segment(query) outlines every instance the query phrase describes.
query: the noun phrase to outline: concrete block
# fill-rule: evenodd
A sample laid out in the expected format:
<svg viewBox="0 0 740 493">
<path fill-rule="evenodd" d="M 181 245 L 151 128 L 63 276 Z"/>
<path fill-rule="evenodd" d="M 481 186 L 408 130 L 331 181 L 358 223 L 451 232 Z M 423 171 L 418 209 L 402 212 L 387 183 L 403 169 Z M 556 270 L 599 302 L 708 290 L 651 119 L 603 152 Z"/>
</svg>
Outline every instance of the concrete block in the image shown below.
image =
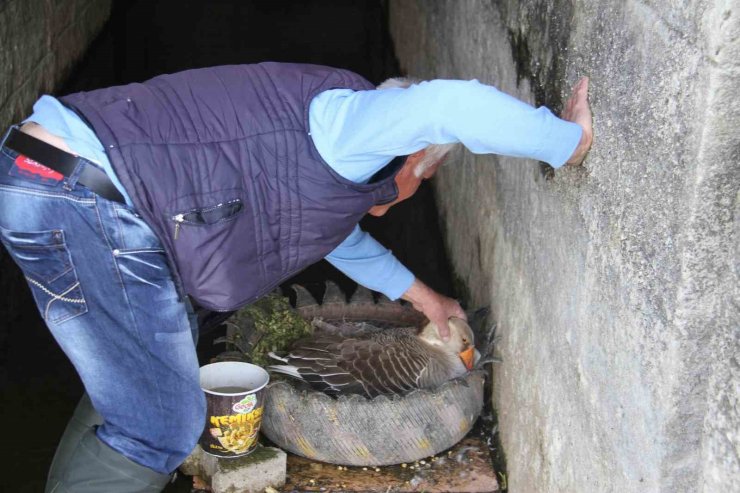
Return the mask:
<svg viewBox="0 0 740 493">
<path fill-rule="evenodd" d="M 209 484 L 214 493 L 262 493 L 269 487 L 280 489 L 286 481 L 287 454 L 281 450 L 276 448 L 259 446 L 256 450 L 247 456 L 236 458 L 219 458 L 203 452 L 199 445 L 180 467 L 180 472 L 192 476 L 199 476 Z"/>
<path fill-rule="evenodd" d="M 188 476 L 197 476 L 201 474 L 201 464 L 204 453 L 202 449 L 198 444 L 195 448 L 191 453 L 179 467 L 178 471 Z"/>
</svg>

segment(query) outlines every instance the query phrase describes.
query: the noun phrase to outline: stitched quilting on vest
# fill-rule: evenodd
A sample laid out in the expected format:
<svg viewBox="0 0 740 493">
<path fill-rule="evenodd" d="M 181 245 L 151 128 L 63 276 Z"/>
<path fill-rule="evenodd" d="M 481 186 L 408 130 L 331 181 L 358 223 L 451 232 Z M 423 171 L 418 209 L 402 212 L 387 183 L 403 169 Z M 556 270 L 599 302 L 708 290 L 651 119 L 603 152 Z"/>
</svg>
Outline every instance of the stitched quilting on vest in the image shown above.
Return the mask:
<svg viewBox="0 0 740 493">
<path fill-rule="evenodd" d="M 266 63 L 254 65 L 223 66 L 170 74 L 139 83 L 66 96 L 61 100 L 83 115 L 101 140 L 116 172 L 139 212 L 161 238 L 182 288 L 204 306 L 216 310 L 232 310 L 252 301 L 295 273 L 322 258 L 342 241 L 371 206 L 391 200 L 397 195 L 392 176 L 368 185 L 354 184 L 335 173 L 320 157 L 310 138 L 308 128 L 308 106 L 315 95 L 331 88 L 372 89 L 372 85 L 361 77 L 348 71 L 313 65 Z"/>
</svg>

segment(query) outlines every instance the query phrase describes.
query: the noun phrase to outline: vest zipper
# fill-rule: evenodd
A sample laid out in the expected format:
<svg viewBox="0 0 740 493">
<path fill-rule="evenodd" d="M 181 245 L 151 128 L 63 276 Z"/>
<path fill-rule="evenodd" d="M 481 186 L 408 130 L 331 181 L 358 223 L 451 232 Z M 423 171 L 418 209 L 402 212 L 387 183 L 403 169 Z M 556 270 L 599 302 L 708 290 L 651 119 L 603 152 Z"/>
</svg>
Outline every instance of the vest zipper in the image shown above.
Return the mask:
<svg viewBox="0 0 740 493">
<path fill-rule="evenodd" d="M 184 214 L 178 214 L 174 216 L 173 215 L 172 219 L 175 223 L 174 240 L 177 240 L 178 238 L 181 225 L 184 221 Z"/>
</svg>

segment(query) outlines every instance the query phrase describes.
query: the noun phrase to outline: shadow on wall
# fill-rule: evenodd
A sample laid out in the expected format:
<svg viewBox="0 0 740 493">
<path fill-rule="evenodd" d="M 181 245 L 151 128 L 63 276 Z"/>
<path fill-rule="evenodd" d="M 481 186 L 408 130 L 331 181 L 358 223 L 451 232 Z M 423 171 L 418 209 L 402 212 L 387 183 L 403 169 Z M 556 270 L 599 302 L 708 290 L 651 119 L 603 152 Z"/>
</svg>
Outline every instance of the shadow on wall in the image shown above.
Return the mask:
<svg viewBox="0 0 740 493">
<path fill-rule="evenodd" d="M 561 96 L 565 77 L 565 69 L 567 49 L 573 24 L 573 0 L 538 0 L 529 2 L 524 6 L 510 0 L 499 3 L 503 19 L 508 19 L 508 33 L 517 75 L 517 84 L 526 79 L 530 81 L 536 106 L 546 106 L 550 108 L 561 108 L 563 103 Z"/>
<path fill-rule="evenodd" d="M 517 85 L 524 80 L 529 81 L 533 92 L 535 105 L 553 108 L 562 108 L 563 83 L 566 79 L 565 74 L 567 49 L 573 24 L 573 0 L 537 0 L 523 4 L 509 0 L 498 3 L 503 19 L 508 19 L 508 35 L 516 71 Z M 553 178 L 553 168 L 545 163 L 540 163 L 540 171 L 545 178 Z"/>
</svg>

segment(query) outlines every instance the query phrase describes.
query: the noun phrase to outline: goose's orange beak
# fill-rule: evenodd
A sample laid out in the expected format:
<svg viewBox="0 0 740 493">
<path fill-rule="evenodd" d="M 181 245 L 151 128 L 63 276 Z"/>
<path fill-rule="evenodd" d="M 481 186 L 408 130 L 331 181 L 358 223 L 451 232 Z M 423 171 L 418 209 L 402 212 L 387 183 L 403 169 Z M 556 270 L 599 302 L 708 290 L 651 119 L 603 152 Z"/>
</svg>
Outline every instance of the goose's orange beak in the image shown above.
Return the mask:
<svg viewBox="0 0 740 493">
<path fill-rule="evenodd" d="M 459 356 L 465 365 L 468 370 L 470 370 L 473 368 L 475 356 L 475 349 L 472 345 L 463 351 L 459 353 Z"/>
</svg>

